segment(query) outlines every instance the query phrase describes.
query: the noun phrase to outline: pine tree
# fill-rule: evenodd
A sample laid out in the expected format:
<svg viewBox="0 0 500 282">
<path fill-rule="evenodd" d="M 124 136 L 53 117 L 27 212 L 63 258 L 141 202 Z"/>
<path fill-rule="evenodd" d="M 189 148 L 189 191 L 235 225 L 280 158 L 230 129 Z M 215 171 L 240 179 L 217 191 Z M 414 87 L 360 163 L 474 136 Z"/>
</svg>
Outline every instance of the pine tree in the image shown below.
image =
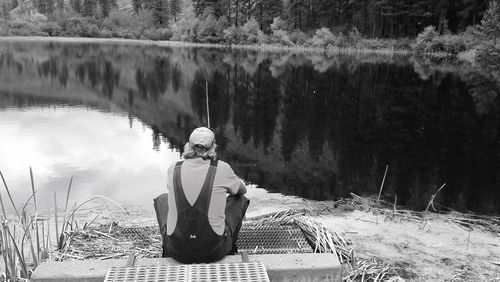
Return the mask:
<svg viewBox="0 0 500 282">
<path fill-rule="evenodd" d="M 63 11 L 64 9 L 64 0 L 57 0 L 56 5 L 57 10 L 59 11 Z"/>
<path fill-rule="evenodd" d="M 84 0 L 83 3 L 83 9 L 82 14 L 87 17 L 91 17 L 95 15 L 97 8 L 97 0 Z"/>
<path fill-rule="evenodd" d="M 488 9 L 485 13 L 481 22 L 481 30 L 486 36 L 490 37 L 499 38 L 500 36 L 500 0 L 491 0 Z"/>
<path fill-rule="evenodd" d="M 175 22 L 176 20 L 177 22 L 177 17 L 181 12 L 182 11 L 181 4 L 181 0 L 170 0 L 170 12 L 171 16 Z"/>
<path fill-rule="evenodd" d="M 37 9 L 38 13 L 42 14 L 46 14 L 46 1 L 44 0 L 37 0 L 33 2 L 35 3 L 34 4 Z"/>
<path fill-rule="evenodd" d="M 217 17 L 222 16 L 222 10 L 223 10 L 219 2 L 221 1 L 217 0 L 193 0 L 193 6 L 195 10 L 195 13 L 197 17 L 201 16 L 204 12 L 206 8 L 210 7 L 214 10 L 216 18 Z"/>
<path fill-rule="evenodd" d="M 142 5 L 141 0 L 132 0 L 132 3 L 133 9 L 136 14 L 140 12 L 139 11 L 142 7 Z"/>
<path fill-rule="evenodd" d="M 281 17 L 283 12 L 283 4 L 282 0 L 258 0 L 255 4 L 253 10 L 252 8 L 252 13 L 257 21 L 259 22 L 260 28 L 263 32 L 270 33 L 270 25 L 275 17 Z"/>
<path fill-rule="evenodd" d="M 72 9 L 76 12 L 80 14 L 82 13 L 82 5 L 81 0 L 71 0 L 70 4 Z"/>
<path fill-rule="evenodd" d="M 2 5 L 2 17 L 6 18 L 9 13 L 9 10 L 6 2 L 3 2 Z"/>
<path fill-rule="evenodd" d="M 46 11 L 45 14 L 48 15 L 53 15 L 54 10 L 55 8 L 55 4 L 54 0 L 41 0 L 46 2 L 45 7 Z"/>
<path fill-rule="evenodd" d="M 111 9 L 111 1 L 109 0 L 99 0 L 99 4 L 101 8 L 101 12 L 103 17 L 108 17 Z"/>
<path fill-rule="evenodd" d="M 154 0 L 153 3 L 153 16 L 155 25 L 160 26 L 166 26 L 168 23 L 168 4 L 167 0 Z"/>
<path fill-rule="evenodd" d="M 298 29 L 302 30 L 305 17 L 307 11 L 306 9 L 305 0 L 290 0 L 289 13 L 289 19 L 294 29 Z"/>
</svg>

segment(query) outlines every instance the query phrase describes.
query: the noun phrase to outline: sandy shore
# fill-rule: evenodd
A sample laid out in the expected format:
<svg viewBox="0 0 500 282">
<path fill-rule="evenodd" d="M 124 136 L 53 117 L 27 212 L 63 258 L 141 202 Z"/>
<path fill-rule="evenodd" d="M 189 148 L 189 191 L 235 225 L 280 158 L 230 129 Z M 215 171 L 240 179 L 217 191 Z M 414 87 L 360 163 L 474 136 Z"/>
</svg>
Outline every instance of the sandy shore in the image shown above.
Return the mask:
<svg viewBox="0 0 500 282">
<path fill-rule="evenodd" d="M 344 234 L 347 239 L 351 241 L 356 255 L 361 258 L 378 258 L 389 264 L 400 267 L 405 270 L 399 274 L 408 281 L 500 281 L 500 239 L 499 234 L 474 228 L 467 230 L 459 225 L 445 220 L 438 215 L 432 215 L 424 228 L 421 221 L 411 220 L 389 219 L 383 215 L 377 215 L 372 212 L 355 210 L 347 212 L 314 218 L 328 228 Z"/>
</svg>

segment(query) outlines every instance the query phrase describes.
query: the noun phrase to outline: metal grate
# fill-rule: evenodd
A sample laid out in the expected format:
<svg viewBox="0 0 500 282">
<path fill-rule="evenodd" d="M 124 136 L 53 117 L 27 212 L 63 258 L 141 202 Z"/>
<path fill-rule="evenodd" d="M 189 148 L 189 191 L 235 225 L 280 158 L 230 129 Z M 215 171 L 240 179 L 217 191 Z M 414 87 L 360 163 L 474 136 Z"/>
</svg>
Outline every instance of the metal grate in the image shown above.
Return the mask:
<svg viewBox="0 0 500 282">
<path fill-rule="evenodd" d="M 155 237 L 161 238 L 160 231 L 159 233 L 159 228 L 156 226 L 134 227 L 124 227 L 118 226 L 113 229 L 112 234 L 113 235 L 118 236 L 122 236 L 131 239 L 144 240 L 152 238 L 157 238 Z"/>
<path fill-rule="evenodd" d="M 220 282 L 241 281 L 253 282 L 262 281 L 270 281 L 264 266 L 261 262 L 252 262 L 250 263 L 236 263 L 214 264 L 167 265 L 142 266 L 136 267 L 112 267 L 108 272 L 104 281 L 109 282 L 135 281 L 139 282 L 146 281 L 177 281 L 181 282 L 202 281 L 216 281 Z"/>
<path fill-rule="evenodd" d="M 238 251 L 247 251 L 251 254 L 269 254 L 304 253 L 309 253 L 314 251 L 307 242 L 301 230 L 295 225 L 288 224 L 284 225 L 249 225 L 243 225 L 238 237 L 237 245 L 238 247 Z"/>
</svg>

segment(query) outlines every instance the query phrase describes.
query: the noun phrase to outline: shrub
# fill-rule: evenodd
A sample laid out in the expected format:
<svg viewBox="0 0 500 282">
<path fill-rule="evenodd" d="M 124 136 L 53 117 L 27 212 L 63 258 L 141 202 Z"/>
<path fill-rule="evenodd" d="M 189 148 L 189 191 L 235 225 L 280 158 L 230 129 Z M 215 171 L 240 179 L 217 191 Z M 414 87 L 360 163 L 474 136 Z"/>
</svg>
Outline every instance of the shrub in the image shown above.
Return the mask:
<svg viewBox="0 0 500 282">
<path fill-rule="evenodd" d="M 47 22 L 41 26 L 41 31 L 48 34 L 50 36 L 62 36 L 64 33 L 64 31 L 62 27 L 56 22 Z"/>
<path fill-rule="evenodd" d="M 245 44 L 258 44 L 264 41 L 264 37 L 263 33 L 260 29 L 258 22 L 252 16 L 241 28 L 241 42 L 238 43 Z"/>
<path fill-rule="evenodd" d="M 358 47 L 362 39 L 361 33 L 359 32 L 357 28 L 354 27 L 353 29 L 347 32 L 347 36 L 344 36 L 344 42 L 342 42 L 346 45 L 343 47 Z"/>
<path fill-rule="evenodd" d="M 500 79 L 500 39 L 494 40 L 496 41 L 490 40 L 485 42 L 478 47 L 478 53 L 477 55 L 479 63 L 485 68 L 493 72 L 497 72 Z"/>
<path fill-rule="evenodd" d="M 290 41 L 295 44 L 298 45 L 306 45 L 309 38 L 308 38 L 307 34 L 299 30 L 292 32 L 289 36 Z"/>
<path fill-rule="evenodd" d="M 128 30 L 135 32 L 141 32 L 148 29 L 153 29 L 154 27 L 152 12 L 148 10 L 142 10 L 137 14 L 124 10 L 113 10 L 109 15 L 109 16 L 102 21 L 102 27 L 108 29 L 109 31 Z"/>
<path fill-rule="evenodd" d="M 0 28 L 0 36 L 8 36 L 8 30 L 6 26 L 5 27 L 3 23 L 1 23 Z"/>
<path fill-rule="evenodd" d="M 133 19 L 132 15 L 127 12 L 119 10 L 113 10 L 102 22 L 102 27 L 107 29 L 111 31 L 116 30 L 120 28 L 127 28 L 129 24 L 128 23 L 133 21 Z"/>
<path fill-rule="evenodd" d="M 458 35 L 444 34 L 446 35 L 439 36 L 433 39 L 430 46 L 430 50 L 434 52 L 438 51 L 439 52 L 447 52 L 453 54 L 457 54 L 466 50 L 466 46 L 462 37 Z"/>
<path fill-rule="evenodd" d="M 217 21 L 213 15 L 209 14 L 208 16 L 200 21 L 199 28 L 197 34 L 196 40 L 199 42 L 204 43 L 215 43 L 219 42 L 223 39 L 223 35 L 217 33 Z"/>
<path fill-rule="evenodd" d="M 417 35 L 416 41 L 413 47 L 413 49 L 417 52 L 430 52 L 433 40 L 438 36 L 438 34 L 435 30 L 435 26 L 427 26 L 422 32 Z"/>
<path fill-rule="evenodd" d="M 273 17 L 273 21 L 270 25 L 271 31 L 280 30 L 287 30 L 287 26 L 286 22 L 279 17 L 275 17 L 274 19 Z"/>
<path fill-rule="evenodd" d="M 467 49 L 467 45 L 463 37 L 459 35 L 454 35 L 447 33 L 443 35 L 439 36 L 435 30 L 433 26 L 429 26 L 422 31 L 417 37 L 416 42 L 414 45 L 414 50 L 417 52 L 445 52 L 453 54 L 457 54 L 466 50 Z"/>
<path fill-rule="evenodd" d="M 475 47 L 483 41 L 481 39 L 484 35 L 479 29 L 477 26 L 468 26 L 465 31 L 460 34 L 462 37 L 465 45 L 467 49 L 471 49 Z"/>
<path fill-rule="evenodd" d="M 287 31 L 283 30 L 273 30 L 271 35 L 269 37 L 269 43 L 274 43 L 287 46 L 291 46 L 294 45 L 294 44 L 290 38 L 290 37 Z"/>
<path fill-rule="evenodd" d="M 224 28 L 223 34 L 224 42 L 227 44 L 237 44 L 241 42 L 242 34 L 242 32 L 240 28 L 235 26 L 236 25 L 233 25 L 229 27 L 225 29 Z"/>
<path fill-rule="evenodd" d="M 385 44 L 386 48 L 393 48 L 399 50 L 411 50 L 412 48 L 413 41 L 411 39 L 405 38 L 400 38 L 402 39 L 392 40 L 383 40 L 381 41 L 386 43 Z"/>
<path fill-rule="evenodd" d="M 275 17 L 273 20 L 272 24 L 270 26 L 271 30 L 271 34 L 269 38 L 269 43 L 274 43 L 289 46 L 293 45 L 293 43 L 290 39 L 289 35 L 286 29 L 286 23 L 279 17 Z"/>
<path fill-rule="evenodd" d="M 168 40 L 172 37 L 172 33 L 170 29 L 166 28 L 160 28 L 158 29 L 153 29 L 145 30 L 144 33 L 144 37 L 151 40 Z"/>
<path fill-rule="evenodd" d="M 336 39 L 335 37 L 329 29 L 325 27 L 322 28 L 317 30 L 312 38 L 308 40 L 308 45 L 313 46 L 311 47 L 325 48 L 330 45 L 332 45 L 335 43 Z"/>
<path fill-rule="evenodd" d="M 226 17 L 224 15 L 222 18 L 221 16 L 217 22 L 216 27 L 215 26 L 217 36 L 220 38 L 220 41 L 224 41 L 224 31 L 228 26 L 229 28 L 229 23 Z"/>
<path fill-rule="evenodd" d="M 76 17 L 67 18 L 62 21 L 64 22 L 59 23 L 64 30 L 66 35 L 70 36 L 93 37 L 99 37 L 99 29 L 97 25 L 97 21 L 94 19 L 78 16 L 74 16 Z"/>
<path fill-rule="evenodd" d="M 188 41 L 192 42 L 196 39 L 198 26 L 199 22 L 197 18 L 195 18 L 192 5 L 190 5 L 181 13 L 180 20 L 172 24 L 172 40 L 183 41 Z"/>
<path fill-rule="evenodd" d="M 111 31 L 107 29 L 102 29 L 104 30 L 100 30 L 99 35 L 100 38 L 109 38 L 113 37 L 113 35 L 112 31 Z"/>
<path fill-rule="evenodd" d="M 38 26 L 30 22 L 18 19 L 12 21 L 7 24 L 7 32 L 9 35 L 26 36 L 46 36 L 47 34 L 41 30 Z"/>
</svg>

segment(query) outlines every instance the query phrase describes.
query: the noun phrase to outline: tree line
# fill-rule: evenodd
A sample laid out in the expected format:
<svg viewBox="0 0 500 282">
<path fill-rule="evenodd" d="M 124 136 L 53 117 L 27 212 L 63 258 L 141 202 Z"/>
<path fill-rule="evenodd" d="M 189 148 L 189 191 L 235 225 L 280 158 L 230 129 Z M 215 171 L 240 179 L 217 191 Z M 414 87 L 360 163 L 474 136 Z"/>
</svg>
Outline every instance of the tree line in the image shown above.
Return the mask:
<svg viewBox="0 0 500 282">
<path fill-rule="evenodd" d="M 489 1 L 484 0 L 380 0 L 230 0 L 195 0 L 193 3 L 197 16 L 201 15 L 206 8 L 210 7 L 214 10 L 217 17 L 225 16 L 231 24 L 240 25 L 252 17 L 257 20 L 262 30 L 268 32 L 274 17 L 280 17 L 286 20 L 288 29 L 309 31 L 324 27 L 334 30 L 349 30 L 355 28 L 367 37 L 400 37 L 415 36 L 427 26 L 432 25 L 437 27 L 441 32 L 448 29 L 453 32 L 464 31 L 467 26 L 478 24 L 486 8 Z"/>
<path fill-rule="evenodd" d="M 192 0 L 131 0 L 130 5 L 124 5 L 130 7 L 133 12 L 138 13 L 142 10 L 148 10 L 152 12 L 155 25 L 165 27 L 179 20 L 184 9 L 189 6 L 193 6 L 196 17 L 202 17 L 208 9 L 217 20 L 223 16 L 229 25 L 241 26 L 253 17 L 257 21 L 261 30 L 265 33 L 271 33 L 270 25 L 275 17 L 279 17 L 285 21 L 287 29 L 308 32 L 324 27 L 337 31 L 342 31 L 356 29 L 365 37 L 378 38 L 414 37 L 426 27 L 431 25 L 436 27 L 439 32 L 449 31 L 456 32 L 465 30 L 467 26 L 474 25 L 479 23 L 488 5 L 488 0 L 355 0 Z M 88 17 L 108 17 L 111 10 L 118 8 L 116 0 L 70 0 L 66 2 L 62 0 L 32 0 L 39 13 L 49 16 L 53 15 L 56 11 L 70 11 Z M 2 6 L 2 14 L 5 16 L 9 9 L 17 7 L 24 0 L 13 0 L 11 4 L 4 2 Z"/>
<path fill-rule="evenodd" d="M 500 0 L 349 0 L 66 0 L 7 0 L 2 6 L 2 19 L 0 23 L 0 35 L 34 35 L 100 37 L 116 37 L 137 39 L 172 40 L 206 43 L 239 44 L 265 44 L 327 48 L 385 49 L 390 50 L 401 49 L 428 52 L 450 51 L 454 54 L 478 48 L 484 38 L 491 39 L 491 34 L 482 29 L 483 23 L 492 26 L 500 25 Z M 31 2 L 37 13 L 27 8 Z"/>
</svg>

